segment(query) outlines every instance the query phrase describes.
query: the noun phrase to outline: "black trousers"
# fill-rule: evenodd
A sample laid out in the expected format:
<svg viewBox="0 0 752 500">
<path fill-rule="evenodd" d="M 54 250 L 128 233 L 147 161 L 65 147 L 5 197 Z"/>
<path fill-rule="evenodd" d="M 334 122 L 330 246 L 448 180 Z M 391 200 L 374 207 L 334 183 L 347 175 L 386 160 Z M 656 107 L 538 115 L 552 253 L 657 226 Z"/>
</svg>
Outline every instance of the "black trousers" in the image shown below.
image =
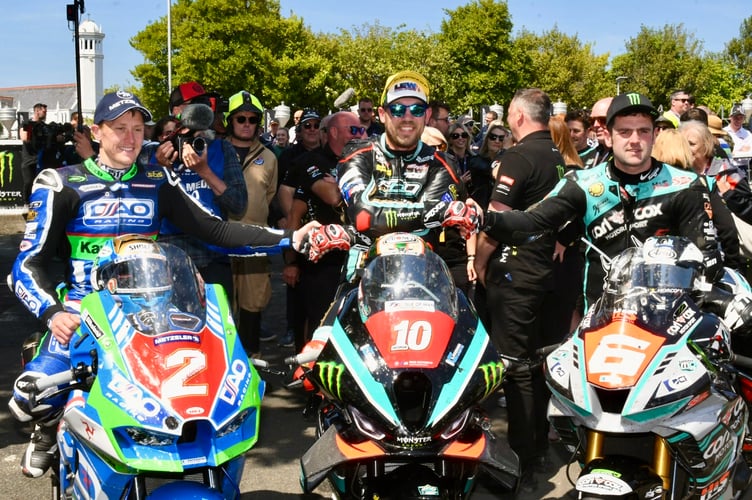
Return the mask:
<svg viewBox="0 0 752 500">
<path fill-rule="evenodd" d="M 545 455 L 548 445 L 548 434 L 547 407 L 550 394 L 545 384 L 542 369 L 530 370 L 528 366 L 513 367 L 507 372 L 504 384 L 504 391 L 507 403 L 508 425 L 508 441 L 511 448 L 518 455 L 523 471 L 537 457 Z M 546 292 L 526 289 L 514 288 L 509 282 L 495 283 L 487 282 L 487 305 L 491 320 L 491 330 L 493 339 L 501 353 L 520 358 L 532 358 L 535 349 L 543 346 L 543 337 L 540 333 L 538 318 L 544 313 L 542 306 Z"/>
</svg>

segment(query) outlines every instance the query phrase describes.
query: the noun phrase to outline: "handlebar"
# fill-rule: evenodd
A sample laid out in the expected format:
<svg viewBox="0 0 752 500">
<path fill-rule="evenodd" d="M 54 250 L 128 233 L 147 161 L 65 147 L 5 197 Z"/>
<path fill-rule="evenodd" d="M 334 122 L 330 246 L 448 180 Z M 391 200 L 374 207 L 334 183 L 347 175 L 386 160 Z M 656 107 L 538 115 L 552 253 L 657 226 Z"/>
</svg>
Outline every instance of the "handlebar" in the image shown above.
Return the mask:
<svg viewBox="0 0 752 500">
<path fill-rule="evenodd" d="M 33 391 L 40 393 L 50 388 L 69 383 L 76 379 L 73 368 L 72 370 L 65 371 L 41 378 L 30 384 Z"/>
<path fill-rule="evenodd" d="M 739 367 L 750 369 L 752 370 L 752 358 L 734 353 L 730 353 L 730 359 L 729 359 L 732 364 Z"/>
<path fill-rule="evenodd" d="M 262 359 L 252 358 L 249 357 L 249 363 L 255 367 L 257 368 L 268 369 L 270 366 L 268 362 Z"/>
<path fill-rule="evenodd" d="M 285 358 L 284 362 L 288 365 L 301 365 L 315 361 L 320 353 L 320 351 L 312 350 L 308 350 L 310 351 L 303 352 L 296 355 Z"/>
</svg>

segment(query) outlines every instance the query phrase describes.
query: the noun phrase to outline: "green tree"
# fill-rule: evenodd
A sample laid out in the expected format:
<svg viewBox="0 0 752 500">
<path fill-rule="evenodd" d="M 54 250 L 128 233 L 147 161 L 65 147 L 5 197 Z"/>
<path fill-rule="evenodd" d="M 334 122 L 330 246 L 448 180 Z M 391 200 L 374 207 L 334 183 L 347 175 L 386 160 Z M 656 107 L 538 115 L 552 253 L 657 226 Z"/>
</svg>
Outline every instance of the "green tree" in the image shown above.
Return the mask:
<svg viewBox="0 0 752 500">
<path fill-rule="evenodd" d="M 172 37 L 172 85 L 195 79 L 209 89 L 228 96 L 242 89 L 248 90 L 258 96 L 265 105 L 272 107 L 283 98 L 291 105 L 325 102 L 324 85 L 331 70 L 331 60 L 317 38 L 296 17 L 281 18 L 278 0 L 246 2 L 226 2 L 222 0 L 178 0 L 171 8 Z M 140 93 L 145 103 L 153 109 L 166 109 L 169 92 L 167 88 L 167 40 L 166 17 L 151 24 L 131 39 L 131 45 L 144 55 L 145 62 L 134 69 L 133 76 L 143 85 Z"/>
<path fill-rule="evenodd" d="M 744 96 L 739 93 L 745 94 L 752 91 L 752 16 L 751 16 L 742 21 L 739 31 L 739 36 L 730 40 L 726 45 L 725 50 L 726 59 L 730 62 L 742 85 L 735 94 L 731 96 L 735 101 Z"/>
<path fill-rule="evenodd" d="M 453 10 L 445 10 L 449 18 L 442 22 L 439 38 L 441 63 L 436 72 L 430 76 L 437 89 L 435 95 L 446 100 L 457 114 L 468 108 L 476 109 L 482 105 L 507 102 L 518 88 L 525 86 L 529 78 L 530 57 L 511 42 L 512 23 L 506 1 L 474 0 L 466 5 Z"/>
<path fill-rule="evenodd" d="M 341 92 L 350 86 L 355 89 L 357 98 L 369 97 L 378 105 L 384 85 L 388 77 L 400 70 L 411 69 L 425 75 L 432 84 L 431 78 L 432 68 L 436 66 L 437 59 L 436 36 L 429 33 L 406 29 L 403 25 L 394 29 L 382 26 L 378 23 L 357 27 L 350 31 L 342 30 L 337 34 L 326 37 L 333 48 L 332 52 L 335 59 L 332 77 L 335 87 L 331 89 L 330 102 Z"/>
<path fill-rule="evenodd" d="M 683 24 L 667 25 L 660 29 L 649 28 L 643 25 L 638 35 L 626 42 L 626 53 L 615 57 L 612 62 L 611 81 L 615 81 L 615 76 L 625 76 L 629 79 L 621 86 L 622 90 L 637 91 L 649 96 L 656 106 L 662 105 L 666 109 L 670 106 L 669 97 L 672 91 L 681 88 L 693 93 L 697 94 L 697 77 L 702 68 L 702 44 L 684 29 Z"/>
<path fill-rule="evenodd" d="M 591 44 L 582 44 L 578 37 L 566 35 L 555 27 L 551 30 L 538 35 L 523 29 L 515 40 L 516 47 L 530 57 L 530 70 L 526 86 L 540 88 L 547 92 L 553 100 L 561 100 L 567 103 L 569 108 L 589 108 L 599 98 L 613 93 L 613 87 L 607 76 L 608 54 L 594 56 Z"/>
</svg>

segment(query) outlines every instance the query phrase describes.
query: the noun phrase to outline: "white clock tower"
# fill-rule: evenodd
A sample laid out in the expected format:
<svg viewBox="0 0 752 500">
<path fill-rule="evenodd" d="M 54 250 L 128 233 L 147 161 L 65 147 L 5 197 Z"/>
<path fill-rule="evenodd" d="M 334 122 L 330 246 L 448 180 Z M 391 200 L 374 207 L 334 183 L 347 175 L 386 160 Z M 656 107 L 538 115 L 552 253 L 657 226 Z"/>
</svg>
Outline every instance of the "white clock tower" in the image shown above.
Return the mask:
<svg viewBox="0 0 752 500">
<path fill-rule="evenodd" d="M 104 94 L 103 81 L 103 62 L 104 58 L 102 42 L 105 36 L 100 26 L 88 19 L 79 24 L 79 48 L 81 80 L 81 110 L 85 118 L 93 118 L 96 105 Z"/>
</svg>

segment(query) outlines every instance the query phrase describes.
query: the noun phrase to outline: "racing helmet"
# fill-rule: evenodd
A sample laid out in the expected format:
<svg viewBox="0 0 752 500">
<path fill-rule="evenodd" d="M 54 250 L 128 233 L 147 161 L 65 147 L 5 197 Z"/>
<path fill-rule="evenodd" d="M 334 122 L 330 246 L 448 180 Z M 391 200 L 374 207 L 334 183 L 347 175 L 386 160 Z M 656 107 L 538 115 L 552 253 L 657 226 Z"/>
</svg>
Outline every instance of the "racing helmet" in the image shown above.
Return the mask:
<svg viewBox="0 0 752 500">
<path fill-rule="evenodd" d="M 263 127 L 264 123 L 264 110 L 263 106 L 258 98 L 252 94 L 244 90 L 243 90 L 231 96 L 228 102 L 228 111 L 224 113 L 224 122 L 225 126 L 229 125 L 231 116 L 235 113 L 242 111 L 248 111 L 258 113 L 259 117 L 259 128 Z"/>
<path fill-rule="evenodd" d="M 106 242 L 95 259 L 91 272 L 92 286 L 97 291 L 106 290 L 117 297 L 124 311 L 128 314 L 149 312 L 156 313 L 166 311 L 169 307 L 173 292 L 172 273 L 167 255 L 162 247 L 154 241 L 146 237 L 138 235 L 125 235 L 116 237 Z"/>
<path fill-rule="evenodd" d="M 704 274 L 704 256 L 698 247 L 687 238 L 675 236 L 654 236 L 648 238 L 641 247 L 631 248 L 623 252 L 611 262 L 607 280 L 607 291 L 621 293 L 637 288 L 660 290 L 692 291 L 696 285 L 695 280 Z"/>
</svg>

